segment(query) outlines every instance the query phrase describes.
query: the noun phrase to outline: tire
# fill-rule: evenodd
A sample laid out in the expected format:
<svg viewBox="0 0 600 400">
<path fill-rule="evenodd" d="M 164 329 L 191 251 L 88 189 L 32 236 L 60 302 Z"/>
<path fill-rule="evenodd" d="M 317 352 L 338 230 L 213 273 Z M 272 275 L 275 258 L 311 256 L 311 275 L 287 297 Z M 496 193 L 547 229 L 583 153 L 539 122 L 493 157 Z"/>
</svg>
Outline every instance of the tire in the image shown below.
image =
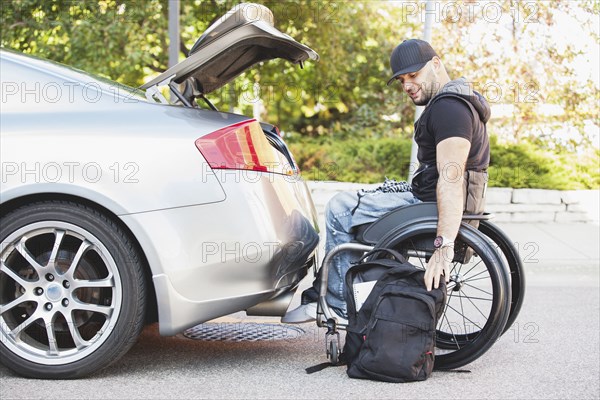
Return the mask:
<svg viewBox="0 0 600 400">
<path fill-rule="evenodd" d="M 471 257 L 463 258 L 456 256 L 452 267 L 450 283 L 447 285 L 448 295 L 443 314 L 438 323 L 436 335 L 435 369 L 452 369 L 461 367 L 477 359 L 490 349 L 503 332 L 509 315 L 511 294 L 509 273 L 495 247 L 486 237 L 470 226 L 463 224 L 460 229 L 456 241 L 456 254 L 473 252 Z M 376 246 L 395 249 L 404 255 L 413 265 L 424 269 L 433 251 L 433 241 L 436 235 L 437 221 L 418 221 L 388 233 Z"/>
<path fill-rule="evenodd" d="M 123 356 L 136 341 L 143 326 L 145 311 L 145 291 L 144 274 L 139 255 L 131 239 L 108 217 L 89 207 L 77 203 L 60 201 L 46 201 L 25 206 L 10 212 L 1 218 L 0 238 L 2 242 L 0 276 L 0 359 L 5 366 L 24 376 L 32 378 L 57 379 L 78 378 L 100 370 Z"/>
<path fill-rule="evenodd" d="M 518 316 L 524 300 L 526 284 L 525 275 L 523 265 L 518 251 L 506 234 L 495 225 L 488 221 L 480 221 L 479 231 L 488 237 L 495 245 L 504 257 L 510 271 L 511 297 L 511 304 L 508 319 L 504 329 L 504 333 L 510 328 Z"/>
<path fill-rule="evenodd" d="M 329 343 L 329 347 L 328 354 L 330 361 L 331 365 L 337 366 L 339 363 L 339 349 L 337 340 L 331 340 Z"/>
</svg>

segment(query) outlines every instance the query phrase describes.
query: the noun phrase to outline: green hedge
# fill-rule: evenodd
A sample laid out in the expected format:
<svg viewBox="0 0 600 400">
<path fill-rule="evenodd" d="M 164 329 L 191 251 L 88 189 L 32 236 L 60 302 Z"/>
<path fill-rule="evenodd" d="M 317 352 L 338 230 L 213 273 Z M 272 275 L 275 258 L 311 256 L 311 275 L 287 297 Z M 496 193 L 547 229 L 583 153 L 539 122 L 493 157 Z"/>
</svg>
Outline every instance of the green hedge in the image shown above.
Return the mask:
<svg viewBox="0 0 600 400">
<path fill-rule="evenodd" d="M 396 140 L 387 138 L 379 139 L 356 139 L 333 141 L 321 140 L 317 138 L 304 140 L 296 143 L 290 143 L 290 147 L 305 179 L 314 180 L 328 180 L 371 183 L 380 182 L 386 174 L 389 178 L 405 179 L 408 171 L 411 147 L 410 140 Z"/>
<path fill-rule="evenodd" d="M 326 138 L 309 138 L 296 136 L 286 139 L 306 180 L 328 180 L 370 183 L 381 182 L 385 176 L 396 179 L 406 179 L 410 163 L 411 140 L 395 138 L 333 140 Z M 499 144 L 496 138 L 491 138 L 491 161 L 489 171 L 489 186 L 500 187 L 557 189 L 561 190 L 582 189 L 600 189 L 599 154 L 598 150 L 582 155 L 568 153 L 558 154 L 548 150 L 540 149 L 528 142 L 516 144 Z"/>
</svg>

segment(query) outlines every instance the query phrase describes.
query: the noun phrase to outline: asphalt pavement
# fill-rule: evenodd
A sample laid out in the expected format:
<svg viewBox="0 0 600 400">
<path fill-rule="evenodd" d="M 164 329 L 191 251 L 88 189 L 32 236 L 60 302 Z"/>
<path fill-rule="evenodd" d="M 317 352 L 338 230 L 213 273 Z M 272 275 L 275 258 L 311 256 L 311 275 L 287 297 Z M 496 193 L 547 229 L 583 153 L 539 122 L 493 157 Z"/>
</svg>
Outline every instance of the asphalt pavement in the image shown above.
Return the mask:
<svg viewBox="0 0 600 400">
<path fill-rule="evenodd" d="M 525 265 L 527 280 L 526 299 L 519 317 L 513 326 L 484 356 L 464 368 L 471 373 L 435 372 L 427 382 L 395 384 L 348 379 L 344 367 L 329 368 L 315 374 L 306 375 L 305 368 L 325 361 L 324 331 L 313 324 L 298 325 L 305 333 L 299 334 L 287 325 L 281 325 L 282 330 L 289 333 L 285 339 L 240 342 L 191 340 L 183 336 L 161 337 L 155 324 L 146 328 L 138 342 L 127 355 L 108 368 L 88 378 L 72 381 L 52 381 L 23 379 L 0 365 L 0 399 L 145 399 L 248 398 L 277 399 L 282 398 L 363 399 L 509 399 L 598 399 L 600 395 L 600 335 L 599 256 L 600 227 L 595 224 L 537 224 L 499 224 L 517 245 Z M 235 324 L 242 329 L 255 329 L 263 324 L 280 324 L 277 318 L 246 317 L 245 313 L 238 313 L 220 319 L 215 322 Z M 303 288 L 310 283 L 310 279 L 304 279 Z M 298 304 L 298 294 L 292 303 Z"/>
</svg>

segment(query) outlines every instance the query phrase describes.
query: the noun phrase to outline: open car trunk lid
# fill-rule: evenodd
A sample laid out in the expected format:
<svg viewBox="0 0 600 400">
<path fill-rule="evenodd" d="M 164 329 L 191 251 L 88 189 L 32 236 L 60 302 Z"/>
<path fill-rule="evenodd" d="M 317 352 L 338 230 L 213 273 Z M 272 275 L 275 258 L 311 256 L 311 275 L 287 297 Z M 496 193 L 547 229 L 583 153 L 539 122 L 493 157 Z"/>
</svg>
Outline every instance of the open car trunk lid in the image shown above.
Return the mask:
<svg viewBox="0 0 600 400">
<path fill-rule="evenodd" d="M 295 63 L 301 63 L 308 59 L 317 61 L 319 57 L 316 52 L 275 28 L 273 14 L 266 6 L 250 3 L 243 3 L 236 6 L 208 28 L 191 49 L 189 57 L 177 64 L 142 86 L 143 90 L 153 86 L 167 84 L 173 82 L 180 84 L 192 76 L 196 81 L 196 86 L 202 94 L 206 94 L 216 90 L 229 82 L 256 63 L 277 58 L 282 58 Z"/>
</svg>

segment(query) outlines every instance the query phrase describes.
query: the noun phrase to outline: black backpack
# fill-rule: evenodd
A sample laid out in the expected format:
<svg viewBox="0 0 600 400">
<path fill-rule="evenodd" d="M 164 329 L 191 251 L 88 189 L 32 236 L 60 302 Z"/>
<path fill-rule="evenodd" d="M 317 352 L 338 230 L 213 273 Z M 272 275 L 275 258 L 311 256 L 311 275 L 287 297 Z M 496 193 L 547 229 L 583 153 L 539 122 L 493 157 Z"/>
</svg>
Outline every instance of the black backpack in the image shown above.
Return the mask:
<svg viewBox="0 0 600 400">
<path fill-rule="evenodd" d="M 377 249 L 365 255 L 362 262 L 350 268 L 346 274 L 345 297 L 348 307 L 348 327 L 342 358 L 347 365 L 347 374 L 352 378 L 371 379 L 390 382 L 418 381 L 427 379 L 433 370 L 436 326 L 443 310 L 446 299 L 445 281 L 441 280 L 439 288 L 427 291 L 424 282 L 424 272 L 406 261 L 404 257 L 394 250 L 386 249 Z M 361 289 L 369 288 L 377 280 L 358 312 L 355 297 L 361 297 Z M 385 252 L 395 257 L 374 259 L 372 255 L 377 252 Z"/>
</svg>

